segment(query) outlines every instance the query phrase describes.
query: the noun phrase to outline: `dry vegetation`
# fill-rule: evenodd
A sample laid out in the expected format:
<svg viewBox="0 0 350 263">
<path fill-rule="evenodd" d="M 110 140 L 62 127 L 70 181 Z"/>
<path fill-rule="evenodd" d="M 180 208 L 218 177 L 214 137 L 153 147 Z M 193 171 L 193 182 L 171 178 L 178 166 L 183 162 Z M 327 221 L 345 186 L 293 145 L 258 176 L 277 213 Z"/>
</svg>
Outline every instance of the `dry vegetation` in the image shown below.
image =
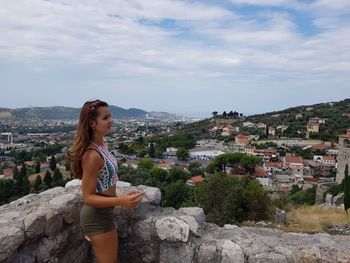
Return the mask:
<svg viewBox="0 0 350 263">
<path fill-rule="evenodd" d="M 345 209 L 337 208 L 324 208 L 316 206 L 302 206 L 304 207 L 295 208 L 291 210 L 287 213 L 287 223 L 283 230 L 290 232 L 324 232 L 324 227 L 339 224 L 350 224 L 350 214 L 346 214 Z"/>
</svg>

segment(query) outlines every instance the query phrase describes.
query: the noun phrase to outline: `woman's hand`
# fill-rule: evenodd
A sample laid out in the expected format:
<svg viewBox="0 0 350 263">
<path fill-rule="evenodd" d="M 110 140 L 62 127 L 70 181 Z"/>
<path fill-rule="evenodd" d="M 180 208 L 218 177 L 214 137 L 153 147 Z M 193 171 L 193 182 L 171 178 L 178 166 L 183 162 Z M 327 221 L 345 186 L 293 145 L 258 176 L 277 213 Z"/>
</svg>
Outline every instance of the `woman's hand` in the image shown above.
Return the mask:
<svg viewBox="0 0 350 263">
<path fill-rule="evenodd" d="M 125 193 L 119 197 L 121 205 L 122 206 L 128 208 L 134 208 L 139 204 L 142 199 L 144 195 L 144 192 L 138 192 L 130 191 Z"/>
</svg>

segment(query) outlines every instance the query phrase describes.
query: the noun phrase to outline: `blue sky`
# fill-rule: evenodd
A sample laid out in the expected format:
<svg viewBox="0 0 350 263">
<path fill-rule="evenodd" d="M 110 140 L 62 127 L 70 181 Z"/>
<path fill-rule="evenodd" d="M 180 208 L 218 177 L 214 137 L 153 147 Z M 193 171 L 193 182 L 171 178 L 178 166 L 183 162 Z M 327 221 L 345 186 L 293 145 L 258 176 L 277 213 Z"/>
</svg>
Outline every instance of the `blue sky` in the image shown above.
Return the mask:
<svg viewBox="0 0 350 263">
<path fill-rule="evenodd" d="M 321 0 L 309 1 L 287 0 L 227 0 L 189 1 L 171 0 L 133 1 L 111 0 L 100 1 L 90 0 L 61 0 L 53 1 L 25 0 L 10 1 L 0 0 L 0 71 L 1 107 L 51 106 L 56 105 L 79 107 L 87 100 L 100 98 L 111 104 L 126 108 L 136 107 L 149 111 L 164 111 L 199 117 L 209 116 L 212 111 L 236 110 L 247 114 L 277 110 L 293 106 L 340 100 L 350 97 L 350 0 Z"/>
</svg>

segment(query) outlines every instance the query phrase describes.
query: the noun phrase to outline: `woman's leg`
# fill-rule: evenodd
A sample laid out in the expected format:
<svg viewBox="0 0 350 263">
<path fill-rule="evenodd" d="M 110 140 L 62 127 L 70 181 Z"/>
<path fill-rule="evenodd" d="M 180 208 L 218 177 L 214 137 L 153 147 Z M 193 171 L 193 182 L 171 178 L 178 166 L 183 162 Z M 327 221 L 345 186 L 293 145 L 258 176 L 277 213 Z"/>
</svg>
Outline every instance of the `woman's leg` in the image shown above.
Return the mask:
<svg viewBox="0 0 350 263">
<path fill-rule="evenodd" d="M 118 261 L 118 233 L 116 229 L 113 230 L 109 232 L 89 236 L 95 255 L 97 259 L 98 263 L 117 263 Z"/>
</svg>

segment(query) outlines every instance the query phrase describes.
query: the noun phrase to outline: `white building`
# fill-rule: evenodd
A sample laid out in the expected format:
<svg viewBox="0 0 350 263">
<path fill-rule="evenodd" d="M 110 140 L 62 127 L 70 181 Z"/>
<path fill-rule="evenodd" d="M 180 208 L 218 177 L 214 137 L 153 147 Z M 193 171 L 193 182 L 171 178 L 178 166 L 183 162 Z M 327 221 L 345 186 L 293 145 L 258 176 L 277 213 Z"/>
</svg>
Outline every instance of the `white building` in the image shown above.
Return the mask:
<svg viewBox="0 0 350 263">
<path fill-rule="evenodd" d="M 209 160 L 213 159 L 217 156 L 223 154 L 224 154 L 224 152 L 219 150 L 206 150 L 202 151 L 196 151 L 190 152 L 190 159 L 195 160 Z"/>
</svg>

